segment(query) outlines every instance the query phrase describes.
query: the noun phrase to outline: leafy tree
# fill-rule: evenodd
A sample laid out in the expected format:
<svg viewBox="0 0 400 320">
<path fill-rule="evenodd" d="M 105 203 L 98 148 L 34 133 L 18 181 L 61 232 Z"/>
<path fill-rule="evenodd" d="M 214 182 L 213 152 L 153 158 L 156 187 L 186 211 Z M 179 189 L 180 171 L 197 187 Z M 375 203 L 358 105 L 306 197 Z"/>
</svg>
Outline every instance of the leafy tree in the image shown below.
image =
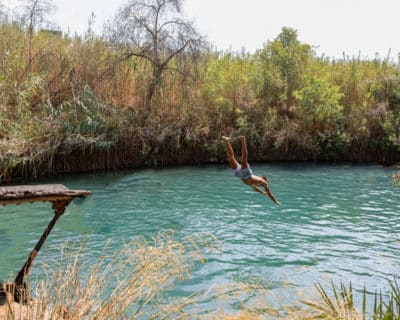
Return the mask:
<svg viewBox="0 0 400 320">
<path fill-rule="evenodd" d="M 305 116 L 305 119 L 309 121 L 317 121 L 323 124 L 328 123 L 340 116 L 341 112 L 343 109 L 339 102 L 343 94 L 340 93 L 340 88 L 330 83 L 325 79 L 312 77 L 306 81 L 305 86 L 301 89 L 294 92 L 294 95 Z"/>
<path fill-rule="evenodd" d="M 150 64 L 152 73 L 151 79 L 148 85 L 145 103 L 150 109 L 152 99 L 156 89 L 161 85 L 163 73 L 168 69 L 174 69 L 171 62 L 175 57 L 190 53 L 195 53 L 202 43 L 202 38 L 191 23 L 181 18 L 182 0 L 131 0 L 120 9 L 115 20 L 115 24 L 110 27 L 110 36 L 113 43 L 123 50 L 125 60 L 133 56 L 146 61 Z"/>
<path fill-rule="evenodd" d="M 249 57 L 242 57 L 231 54 L 215 54 L 208 63 L 207 68 L 203 77 L 204 81 L 201 87 L 202 96 L 205 106 L 210 107 L 210 112 L 214 113 L 216 112 L 228 122 L 233 125 L 238 116 L 247 111 L 252 104 L 254 99 L 253 88 L 253 75 L 255 71 L 254 65 Z"/>
<path fill-rule="evenodd" d="M 339 103 L 343 95 L 340 91 L 340 87 L 329 82 L 326 78 L 312 76 L 305 81 L 305 86 L 301 89 L 294 92 L 294 96 L 296 97 L 303 125 L 308 133 L 313 133 L 313 139 L 315 144 L 323 153 L 324 159 L 335 159 L 340 153 L 344 151 L 350 142 L 347 136 L 344 132 L 342 111 L 344 107 Z"/>
<path fill-rule="evenodd" d="M 261 81 L 262 85 L 260 92 L 263 99 L 267 99 L 268 104 L 278 106 L 286 110 L 295 103 L 293 92 L 302 86 L 302 80 L 308 63 L 313 56 L 313 52 L 311 46 L 306 44 L 302 44 L 297 38 L 297 31 L 290 28 L 283 28 L 281 32 L 274 41 L 270 42 L 258 53 L 262 68 Z M 276 97 L 272 101 L 270 97 Z"/>
</svg>

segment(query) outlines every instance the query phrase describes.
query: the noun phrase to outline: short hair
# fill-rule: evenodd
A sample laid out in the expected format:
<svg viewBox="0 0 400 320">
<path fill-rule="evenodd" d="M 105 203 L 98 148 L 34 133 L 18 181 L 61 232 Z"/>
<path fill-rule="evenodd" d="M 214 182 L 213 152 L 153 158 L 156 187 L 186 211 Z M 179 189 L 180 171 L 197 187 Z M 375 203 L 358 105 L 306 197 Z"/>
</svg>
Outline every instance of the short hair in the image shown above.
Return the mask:
<svg viewBox="0 0 400 320">
<path fill-rule="evenodd" d="M 266 176 L 262 176 L 262 177 L 267 183 L 267 177 Z"/>
</svg>

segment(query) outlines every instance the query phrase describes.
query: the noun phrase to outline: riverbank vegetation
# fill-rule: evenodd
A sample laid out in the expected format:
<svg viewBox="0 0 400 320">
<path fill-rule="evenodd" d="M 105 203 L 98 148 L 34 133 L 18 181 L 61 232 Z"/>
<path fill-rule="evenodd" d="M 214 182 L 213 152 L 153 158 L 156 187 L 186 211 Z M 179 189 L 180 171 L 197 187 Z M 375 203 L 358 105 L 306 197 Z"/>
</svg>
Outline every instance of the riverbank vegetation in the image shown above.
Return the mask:
<svg viewBox="0 0 400 320">
<path fill-rule="evenodd" d="M 180 19 L 180 1 L 167 1 L 159 10 L 170 27 L 154 38 L 154 16 L 148 15 L 146 21 L 134 13 L 136 8 L 127 6 L 122 8 L 101 37 L 93 33 L 91 19 L 84 35 L 61 34 L 42 30 L 33 21 L 2 16 L 0 27 L 0 174 L 1 182 L 59 173 L 187 163 L 224 162 L 225 154 L 220 135 L 232 135 L 234 144 L 239 133 L 248 136 L 251 161 L 288 160 L 373 161 L 391 163 L 398 159 L 400 144 L 400 89 L 399 64 L 389 57 L 368 59 L 344 56 L 340 59 L 317 56 L 311 45 L 300 42 L 296 30 L 284 27 L 280 34 L 255 53 L 217 52 L 211 49 L 191 24 Z"/>
</svg>

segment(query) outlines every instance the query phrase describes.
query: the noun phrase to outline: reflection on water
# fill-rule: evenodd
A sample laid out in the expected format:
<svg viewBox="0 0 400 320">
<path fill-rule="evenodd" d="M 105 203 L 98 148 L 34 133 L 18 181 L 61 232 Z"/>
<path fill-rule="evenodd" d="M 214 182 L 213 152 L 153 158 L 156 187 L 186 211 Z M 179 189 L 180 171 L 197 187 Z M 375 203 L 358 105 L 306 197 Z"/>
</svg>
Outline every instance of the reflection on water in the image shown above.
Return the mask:
<svg viewBox="0 0 400 320">
<path fill-rule="evenodd" d="M 307 290 L 316 282 L 328 279 L 350 281 L 357 290 L 367 284 L 370 291 L 387 287 L 387 280 L 399 273 L 400 190 L 394 188 L 388 182 L 393 170 L 375 166 L 292 164 L 276 164 L 260 165 L 254 164 L 253 168 L 256 174 L 267 174 L 273 192 L 284 205 L 277 207 L 268 198 L 256 193 L 232 176 L 227 166 L 191 167 L 69 177 L 46 182 L 64 184 L 71 188 L 91 190 L 94 194 L 84 201 L 80 200 L 71 204 L 49 238 L 45 247 L 38 257 L 33 268 L 33 273 L 40 273 L 40 268 L 35 268 L 40 262 L 57 257 L 58 249 L 65 240 L 85 240 L 92 252 L 99 252 L 111 236 L 115 247 L 121 246 L 124 241 L 139 235 L 149 237 L 163 230 L 174 229 L 177 239 L 200 232 L 211 232 L 221 241 L 222 255 L 211 253 L 206 264 L 196 265 L 192 279 L 178 285 L 172 294 L 184 294 L 202 288 L 259 275 L 269 282 L 273 291 L 287 302 L 295 298 L 288 293 L 288 287 Z M 0 207 L 0 279 L 8 278 L 10 272 L 16 273 L 22 265 L 52 215 L 49 204 Z"/>
</svg>

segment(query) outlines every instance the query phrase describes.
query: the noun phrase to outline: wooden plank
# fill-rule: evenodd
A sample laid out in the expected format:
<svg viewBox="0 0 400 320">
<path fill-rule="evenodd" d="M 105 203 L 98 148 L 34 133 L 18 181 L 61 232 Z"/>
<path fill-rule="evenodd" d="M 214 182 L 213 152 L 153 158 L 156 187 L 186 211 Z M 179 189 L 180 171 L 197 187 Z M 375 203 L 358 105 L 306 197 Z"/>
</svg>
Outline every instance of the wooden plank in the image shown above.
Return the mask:
<svg viewBox="0 0 400 320">
<path fill-rule="evenodd" d="M 66 186 L 59 184 L 48 184 L 46 185 L 24 185 L 18 186 L 0 187 L 0 205 L 17 204 L 39 202 L 51 202 L 55 214 L 43 233 L 37 244 L 31 252 L 26 262 L 16 277 L 11 287 L 13 290 L 9 292 L 13 295 L 15 301 L 24 303 L 29 300 L 29 290 L 26 289 L 25 278 L 28 275 L 33 262 L 38 253 L 60 216 L 64 213 L 65 209 L 72 200 L 79 197 L 82 198 L 86 197 L 91 194 L 89 191 L 83 190 L 69 190 Z M 5 294 L 5 291 L 0 289 L 0 297 Z"/>
<path fill-rule="evenodd" d="M 71 190 L 63 185 L 59 184 L 48 184 L 46 185 L 28 185 L 18 186 L 4 187 L 0 187 L 0 205 L 19 204 L 25 203 L 42 202 L 48 201 L 52 202 L 60 200 L 71 200 L 75 198 L 81 197 L 87 197 L 91 192 L 84 190 Z"/>
</svg>

